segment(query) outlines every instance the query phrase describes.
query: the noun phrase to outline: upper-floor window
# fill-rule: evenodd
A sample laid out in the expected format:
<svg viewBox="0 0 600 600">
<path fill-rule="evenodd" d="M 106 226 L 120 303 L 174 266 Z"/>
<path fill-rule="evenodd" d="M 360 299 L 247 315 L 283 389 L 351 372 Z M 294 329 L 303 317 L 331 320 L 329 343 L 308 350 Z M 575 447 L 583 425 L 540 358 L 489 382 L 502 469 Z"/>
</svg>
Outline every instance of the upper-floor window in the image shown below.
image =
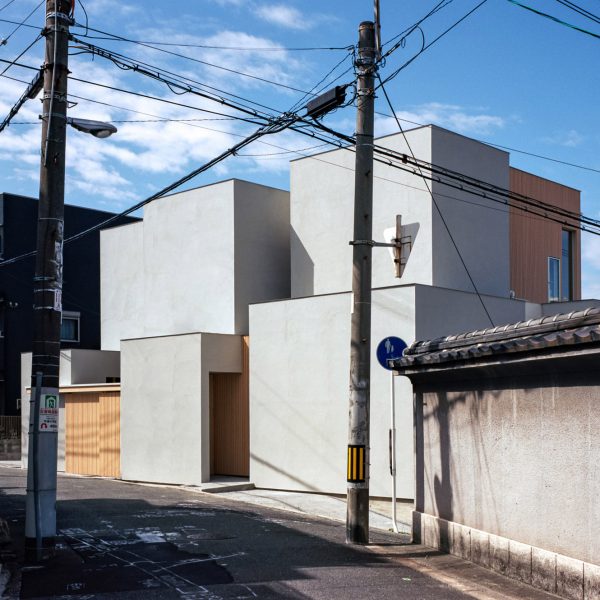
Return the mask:
<svg viewBox="0 0 600 600">
<path fill-rule="evenodd" d="M 548 302 L 553 302 L 560 301 L 560 259 L 553 257 L 548 257 Z"/>
<path fill-rule="evenodd" d="M 61 341 L 68 342 L 80 342 L 80 313 L 63 311 L 61 325 Z"/>
<path fill-rule="evenodd" d="M 574 287 L 573 274 L 573 232 L 568 230 L 562 230 L 561 268 L 561 300 L 568 301 L 573 299 L 573 291 Z"/>
</svg>

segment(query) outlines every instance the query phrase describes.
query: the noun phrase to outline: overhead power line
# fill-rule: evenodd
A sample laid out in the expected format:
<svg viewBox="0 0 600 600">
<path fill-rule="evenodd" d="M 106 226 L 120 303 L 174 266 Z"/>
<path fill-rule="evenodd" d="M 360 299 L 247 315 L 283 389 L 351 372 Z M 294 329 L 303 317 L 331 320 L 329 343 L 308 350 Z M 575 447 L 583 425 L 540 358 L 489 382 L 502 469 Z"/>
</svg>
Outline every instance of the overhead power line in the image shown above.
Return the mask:
<svg viewBox="0 0 600 600">
<path fill-rule="evenodd" d="M 126 94 L 144 98 L 171 105 L 225 117 L 232 117 L 238 120 L 250 123 L 257 124 L 266 118 L 258 113 L 247 110 L 228 103 L 220 103 L 232 108 L 237 109 L 256 117 L 259 121 L 216 111 L 174 101 L 164 98 L 162 98 L 109 85 L 82 79 L 70 76 L 69 79 L 82 83 Z M 213 101 L 214 98 L 207 97 Z M 103 103 L 111 106 L 108 103 Z M 89 101 L 94 101 L 87 99 Z"/>
<path fill-rule="evenodd" d="M 16 26 L 9 34 L 7 37 L 2 39 L 0 45 L 5 45 L 10 39 L 20 28 L 24 26 L 31 16 L 44 4 L 46 0 L 41 0 L 29 14 L 20 22 L 14 22 Z M 7 4 L 4 8 L 6 8 Z"/>
<path fill-rule="evenodd" d="M 553 21 L 559 24 L 580 32 L 593 37 L 600 40 L 600 34 L 595 33 L 572 24 L 562 20 L 554 16 L 524 4 L 515 0 L 508 0 L 509 2 L 533 13 Z"/>
<path fill-rule="evenodd" d="M 381 60 L 384 60 L 391 54 L 399 48 L 403 46 L 407 38 L 423 24 L 426 20 L 445 7 L 450 4 L 453 0 L 442 0 L 425 15 L 415 23 L 398 34 L 383 44 L 382 43 L 382 48 L 390 44 L 398 39 L 398 41 L 388 50 L 382 55 Z"/>
<path fill-rule="evenodd" d="M 263 104 L 226 91 L 191 78 L 182 76 L 170 71 L 145 62 L 132 59 L 124 55 L 116 53 L 106 49 L 98 47 L 78 39 L 72 38 L 82 45 L 92 54 L 108 60 L 123 70 L 134 71 L 145 75 L 168 86 L 175 93 L 193 93 L 201 91 L 208 99 L 216 100 L 222 104 L 226 103 L 227 97 L 244 102 L 248 105 L 252 105 L 265 110 L 251 109 L 254 113 L 262 112 L 270 117 L 283 112 Z M 182 92 L 175 92 L 171 87 L 175 87 Z"/>
<path fill-rule="evenodd" d="M 537 153 L 527 150 L 511 147 L 480 138 L 471 138 L 473 139 L 487 145 L 511 152 L 527 155 L 543 160 L 596 173 L 600 173 L 600 169 L 586 165 L 571 162 Z M 421 127 L 426 127 L 428 124 L 400 117 L 397 118 L 402 122 Z M 377 115 L 388 118 L 393 118 L 392 115 L 382 112 L 376 112 Z"/>
<path fill-rule="evenodd" d="M 16 64 L 18 60 L 32 48 L 42 37 L 41 35 L 38 35 L 16 58 L 9 62 L 5 68 L 0 72 L 0 76 L 4 75 L 10 68 Z"/>
<path fill-rule="evenodd" d="M 86 38 L 112 41 L 116 41 L 148 46 L 183 47 L 214 50 L 225 50 L 251 52 L 289 52 L 312 51 L 347 51 L 353 48 L 352 44 L 348 46 L 328 47 L 297 47 L 267 46 L 263 47 L 214 45 L 180 42 L 164 42 L 132 39 L 77 23 L 73 26 L 83 28 L 87 31 L 91 31 L 102 34 L 102 36 L 95 36 L 85 35 Z"/>
<path fill-rule="evenodd" d="M 0 8 L 0 12 L 1 12 L 15 2 L 15 0 L 10 0 L 1 7 Z"/>
<path fill-rule="evenodd" d="M 463 256 L 455 240 L 451 230 L 427 180 L 423 177 L 421 171 L 421 175 L 433 203 L 461 263 L 469 280 L 492 327 L 495 325 L 489 312 Z M 396 115 L 395 111 L 382 81 L 377 74 L 380 82 L 380 86 L 389 107 L 393 114 L 399 129 L 402 134 L 412 157 L 416 161 L 414 153 L 402 126 Z"/>
<path fill-rule="evenodd" d="M 482 0 L 478 4 L 431 41 L 425 45 L 411 58 L 390 74 L 385 80 L 381 81 L 380 86 L 395 78 L 401 71 L 407 67 L 431 47 L 471 15 L 485 4 L 488 0 Z"/>
<path fill-rule="evenodd" d="M 138 45 L 182 59 L 191 61 L 208 67 L 227 72 L 282 88 L 301 93 L 306 93 L 306 91 L 300 89 L 283 83 L 270 80 L 266 78 L 241 71 L 220 65 L 215 64 L 208 61 L 186 55 L 149 44 L 141 42 L 136 42 Z M 93 45 L 82 41 L 81 39 L 73 38 L 74 42 L 86 44 L 91 48 L 95 48 Z M 113 39 L 127 41 L 132 40 L 115 35 Z"/>
<path fill-rule="evenodd" d="M 557 0 L 560 4 L 589 19 L 596 23 L 600 24 L 600 17 L 592 13 L 586 9 L 574 3 L 569 0 Z"/>
<path fill-rule="evenodd" d="M 384 147 L 376 145 L 374 149 L 376 156 L 374 160 L 386 165 L 467 193 L 512 207 L 520 210 L 529 211 L 539 217 L 582 230 L 595 235 L 600 235 L 600 221 L 584 215 L 545 203 L 535 198 L 529 197 L 439 166 L 396 152 Z M 319 123 L 314 123 L 313 126 L 318 128 L 346 143 L 346 145 L 338 141 L 333 141 L 325 135 L 318 134 L 295 126 L 291 128 L 314 139 L 326 142 L 340 149 L 353 151 L 354 138 L 326 127 Z M 422 174 L 422 169 L 427 170 L 431 175 Z"/>
<path fill-rule="evenodd" d="M 199 107 L 176 102 L 164 98 L 107 85 L 78 78 L 71 77 L 72 80 L 126 94 L 133 95 L 158 102 L 198 111 L 221 115 L 225 118 L 244 120 L 242 118 L 224 113 L 220 113 Z M 600 173 L 600 169 L 586 165 L 571 162 L 522 149 L 496 143 L 488 140 L 473 138 L 482 143 L 508 151 L 522 154 L 543 160 L 595 173 Z M 194 119 L 161 119 L 159 116 L 106 102 L 69 93 L 69 99 L 75 99 L 97 104 L 137 114 L 154 117 L 158 120 L 163 120 L 173 122 L 182 121 L 180 122 L 194 121 Z M 428 125 L 420 122 L 398 117 L 401 121 L 422 127 Z M 6 75 L 0 75 L 6 78 L 27 85 L 28 81 Z M 33 70 L 38 70 L 28 65 L 14 63 L 18 66 Z M 36 124 L 33 122 L 12 122 L 13 125 Z M 378 112 L 381 117 L 394 118 L 389 114 Z M 245 122 L 257 123 L 254 121 L 246 120 Z M 188 126 L 194 126 L 192 122 Z M 8 63 L 12 61 L 1 61 Z"/>
<path fill-rule="evenodd" d="M 165 196 L 207 170 L 229 157 L 234 155 L 240 150 L 263 136 L 280 132 L 290 127 L 300 118 L 296 115 L 285 114 L 271 120 L 269 124 L 263 126 L 227 150 L 151 196 L 132 206 L 118 214 L 113 215 L 104 221 L 65 239 L 63 243 L 69 243 L 82 238 L 94 232 L 107 227 L 119 219 L 135 212 L 150 203 Z M 33 251 L 1 261 L 0 267 L 15 263 L 35 255 L 37 251 Z"/>
<path fill-rule="evenodd" d="M 39 93 L 43 86 L 43 73 L 41 69 L 36 75 L 25 91 L 0 125 L 0 132 L 4 130 L 9 125 L 11 121 L 28 99 L 34 99 Z"/>
</svg>

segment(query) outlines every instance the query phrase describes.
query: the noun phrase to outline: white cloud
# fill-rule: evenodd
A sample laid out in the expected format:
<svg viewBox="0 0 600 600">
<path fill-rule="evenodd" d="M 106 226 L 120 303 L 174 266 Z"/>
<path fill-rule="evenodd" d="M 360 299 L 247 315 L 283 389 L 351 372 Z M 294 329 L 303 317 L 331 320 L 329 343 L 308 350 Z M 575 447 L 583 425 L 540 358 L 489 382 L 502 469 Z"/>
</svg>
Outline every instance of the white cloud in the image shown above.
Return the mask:
<svg viewBox="0 0 600 600">
<path fill-rule="evenodd" d="M 73 76 L 69 83 L 69 95 L 75 102 L 69 109 L 69 116 L 116 122 L 119 132 L 107 140 L 98 140 L 69 128 L 67 138 L 67 201 L 89 205 L 102 204 L 108 210 L 121 208 L 150 194 L 163 185 L 215 157 L 251 131 L 256 126 L 201 112 L 201 108 L 240 115 L 210 100 L 191 95 L 174 96 L 167 87 L 130 71 L 121 71 L 109 62 L 89 55 L 73 55 L 69 63 Z M 169 48 L 177 52 L 285 84 L 293 84 L 299 78 L 312 75 L 304 58 L 296 57 L 268 38 L 230 30 L 217 32 L 213 29 L 210 37 L 173 30 L 162 30 L 136 23 L 125 34 L 142 39 L 167 39 L 173 43 L 240 47 L 248 51 L 216 50 L 186 46 Z M 26 102 L 15 120 L 34 123 L 30 125 L 12 125 L 2 133 L 0 148 L 0 166 L 4 179 L 16 193 L 37 193 L 31 182 L 38 180 L 41 142 L 40 101 Z M 128 54 L 206 84 L 255 98 L 258 94 L 245 93 L 244 89 L 265 90 L 258 101 L 284 108 L 290 105 L 289 95 L 269 84 L 221 71 L 138 46 L 128 47 Z M 232 158 L 211 170 L 213 176 L 227 176 L 234 165 L 241 172 L 258 172 L 278 173 L 287 169 L 292 154 Z M 4 79 L 0 95 L 0 114 L 6 114 L 25 89 L 25 84 Z M 176 106 L 76 81 L 74 77 L 113 87 L 134 90 L 188 106 Z M 279 135 L 264 140 L 288 148 L 308 146 L 305 141 Z M 279 152 L 279 149 L 256 143 L 243 151 L 258 154 Z M 111 8 L 112 0 L 87 1 L 85 6 L 93 11 Z M 27 55 L 22 61 L 39 64 L 39 57 Z M 254 11 L 255 3 L 250 3 L 247 8 Z"/>
<path fill-rule="evenodd" d="M 478 112 L 470 112 L 467 107 L 438 103 L 434 102 L 415 107 L 411 110 L 395 111 L 403 126 L 406 126 L 435 124 L 462 134 L 473 135 L 485 135 L 502 128 L 506 125 L 507 119 L 496 115 L 482 114 Z M 395 132 L 398 128 L 395 119 L 391 117 L 377 117 L 376 130 L 377 135 L 383 135 Z"/>
<path fill-rule="evenodd" d="M 93 16 L 104 16 L 108 14 L 113 15 L 130 16 L 141 11 L 139 7 L 133 4 L 120 0 L 86 0 L 84 4 L 88 15 Z M 75 16 L 78 22 L 84 23 L 85 16 L 79 5 L 77 5 Z"/>
<path fill-rule="evenodd" d="M 222 30 L 209 36 L 201 36 L 182 33 L 178 31 L 166 32 L 151 28 L 137 31 L 136 36 L 145 39 L 155 40 L 167 36 L 171 43 L 182 45 L 158 51 L 145 47 L 137 47 L 133 50 L 135 59 L 145 61 L 157 66 L 172 70 L 173 52 L 190 58 L 191 60 L 179 59 L 176 71 L 182 76 L 198 82 L 221 89 L 255 89 L 261 87 L 273 90 L 278 89 L 270 84 L 255 78 L 261 78 L 281 84 L 296 87 L 298 78 L 312 74 L 302 58 L 292 56 L 281 45 L 267 38 L 232 30 Z M 219 49 L 192 47 L 194 44 L 204 46 L 215 46 Z M 297 93 L 290 90 L 285 93 Z M 236 48 L 249 49 L 241 51 Z"/>
<path fill-rule="evenodd" d="M 584 136 L 575 130 L 568 130 L 570 131 L 558 133 L 552 136 L 544 137 L 543 141 L 550 144 L 573 148 L 578 146 L 585 140 Z"/>
<path fill-rule="evenodd" d="M 282 4 L 265 4 L 256 6 L 255 12 L 258 17 L 272 24 L 291 29 L 300 30 L 305 30 L 309 29 L 313 26 L 313 22 L 309 20 L 298 10 L 293 7 Z"/>
</svg>

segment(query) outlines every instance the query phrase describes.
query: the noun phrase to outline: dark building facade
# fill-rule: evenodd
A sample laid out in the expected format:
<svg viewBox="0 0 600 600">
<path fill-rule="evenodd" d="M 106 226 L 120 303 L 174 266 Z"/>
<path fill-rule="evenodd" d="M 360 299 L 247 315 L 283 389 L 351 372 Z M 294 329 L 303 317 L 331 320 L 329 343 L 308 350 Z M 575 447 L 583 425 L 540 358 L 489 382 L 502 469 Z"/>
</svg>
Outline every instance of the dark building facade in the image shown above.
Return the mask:
<svg viewBox="0 0 600 600">
<path fill-rule="evenodd" d="M 20 385 L 20 354 L 32 349 L 33 285 L 35 257 L 30 257 L 10 265 L 2 266 L 1 261 L 33 251 L 36 246 L 38 201 L 32 198 L 0 192 L 0 415 L 15 415 L 19 413 Z M 61 333 L 61 348 L 99 349 L 100 345 L 100 249 L 99 232 L 95 232 L 64 246 L 63 289 L 63 321 Z M 111 213 L 70 205 L 65 205 L 65 239 L 109 218 Z M 123 218 L 111 225 L 122 225 L 136 219 Z"/>
</svg>

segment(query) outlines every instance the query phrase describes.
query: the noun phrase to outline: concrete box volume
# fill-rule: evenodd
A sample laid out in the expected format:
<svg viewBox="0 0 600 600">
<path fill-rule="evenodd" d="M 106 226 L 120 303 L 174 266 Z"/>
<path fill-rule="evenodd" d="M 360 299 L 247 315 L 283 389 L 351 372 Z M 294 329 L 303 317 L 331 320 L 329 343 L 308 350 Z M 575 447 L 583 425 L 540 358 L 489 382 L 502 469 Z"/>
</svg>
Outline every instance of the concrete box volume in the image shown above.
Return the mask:
<svg viewBox="0 0 600 600">
<path fill-rule="evenodd" d="M 249 377 L 249 478 L 257 487 L 344 493 L 346 469 L 351 255 L 354 154 L 342 148 L 291 162 L 291 193 L 235 179 L 176 194 L 148 205 L 143 221 L 102 233 L 102 349 L 121 352 L 121 469 L 123 478 L 176 483 L 199 483 L 217 475 L 210 455 L 216 433 L 211 406 L 211 382 L 239 374 Z M 514 322 L 566 309 L 546 302 L 547 256 L 524 250 L 517 242 L 532 233 L 522 212 L 433 180 L 434 203 L 420 175 L 376 162 L 374 173 L 374 239 L 382 242 L 401 214 L 405 235 L 412 237 L 412 249 L 402 279 L 397 279 L 389 249 L 375 248 L 373 259 L 373 358 L 376 342 L 392 334 L 409 342 L 491 325 Z M 508 153 L 431 125 L 406 132 L 416 157 L 507 189 L 518 185 L 558 196 L 574 210 L 579 210 L 579 192 L 510 168 Z M 389 373 L 372 364 L 371 417 L 371 495 L 390 496 L 388 457 Z M 397 382 L 398 495 L 414 498 L 412 387 L 405 379 Z M 579 299 L 579 231 L 571 230 L 573 283 L 569 300 Z M 524 266 L 540 275 L 536 290 L 529 292 L 518 276 Z M 379 139 L 377 144 L 411 154 L 402 135 Z M 561 224 L 544 233 L 560 251 Z M 249 373 L 241 339 L 249 334 Z M 482 297 L 476 295 L 462 260 Z"/>
</svg>

